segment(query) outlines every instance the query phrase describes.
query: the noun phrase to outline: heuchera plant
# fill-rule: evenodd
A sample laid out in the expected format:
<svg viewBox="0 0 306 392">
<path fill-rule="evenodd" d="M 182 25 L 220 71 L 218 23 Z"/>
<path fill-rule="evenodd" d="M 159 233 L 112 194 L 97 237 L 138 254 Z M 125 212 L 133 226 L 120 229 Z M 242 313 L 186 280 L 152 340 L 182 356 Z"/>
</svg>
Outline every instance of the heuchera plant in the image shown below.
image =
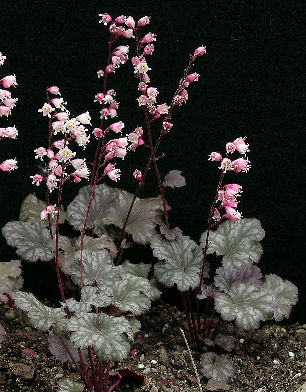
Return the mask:
<svg viewBox="0 0 306 392">
<path fill-rule="evenodd" d="M 47 100 L 39 110 L 48 120 L 48 145 L 35 148 L 35 159 L 45 162 L 45 169 L 31 176 L 33 184 L 46 187 L 45 200 L 40 200 L 33 194 L 27 196 L 21 207 L 19 221 L 8 222 L 1 230 L 8 244 L 15 247 L 19 257 L 30 262 L 53 260 L 62 302 L 58 308 L 45 306 L 30 293 L 15 290 L 11 295 L 17 307 L 25 311 L 33 325 L 40 330 L 49 332 L 50 351 L 59 360 L 75 366 L 83 383 L 67 380 L 59 382 L 59 392 L 82 391 L 85 387 L 96 392 L 112 392 L 129 370 L 111 371 L 111 363 L 120 361 L 128 355 L 133 337 L 142 328 L 136 317 L 148 311 L 153 300 L 160 300 L 161 288 L 176 286 L 181 295 L 186 317 L 186 324 L 176 318 L 164 303 L 170 315 L 186 334 L 190 342 L 198 344 L 204 351 L 201 360 L 202 372 L 205 377 L 223 381 L 233 376 L 234 370 L 228 354 L 219 354 L 220 348 L 229 353 L 235 344 L 233 338 L 222 334 L 223 321 L 234 321 L 239 328 L 251 330 L 259 327 L 261 321 L 273 319 L 277 321 L 289 316 L 291 308 L 297 301 L 297 287 L 275 275 L 262 276 L 257 264 L 262 253 L 260 242 L 265 236 L 258 219 L 243 219 L 237 208 L 242 189 L 239 184 L 224 183 L 227 172 L 247 172 L 251 164 L 244 155 L 250 150 L 245 138 L 239 137 L 225 145 L 225 154 L 214 152 L 209 155 L 209 159 L 218 163 L 221 173 L 216 192 L 209 214 L 207 231 L 202 234 L 199 246 L 177 227 L 170 228 L 168 214 L 169 206 L 165 197 L 167 187 L 175 188 L 187 185 L 180 170 L 172 170 L 162 178 L 158 166 L 157 154 L 162 141 L 173 129 L 172 117 L 174 108 L 188 101 L 188 87 L 201 76 L 192 70 L 196 59 L 206 53 L 206 46 L 200 46 L 192 54 L 170 104 L 158 103 L 158 89 L 150 84 L 148 57 L 153 53 L 156 35 L 150 32 L 143 34 L 143 29 L 151 20 L 147 15 L 136 22 L 133 17 L 120 16 L 114 19 L 109 14 L 101 14 L 100 22 L 109 27 L 108 56 L 105 68 L 97 73 L 103 84 L 101 91 L 95 95 L 95 100 L 100 106 L 100 124 L 92 130 L 92 137 L 96 142 L 96 151 L 91 163 L 87 164 L 82 152 L 90 141 L 91 117 L 87 111 L 77 116 L 71 116 L 57 86 L 46 88 Z M 136 40 L 135 54 L 131 61 L 139 92 L 137 104 L 144 116 L 144 126 L 135 125 L 135 129 L 123 134 L 125 126 L 122 120 L 117 119 L 119 104 L 116 100 L 116 92 L 108 86 L 110 77 L 123 64 L 128 62 L 129 49 L 127 45 L 114 45 L 120 38 Z M 148 162 L 142 170 L 135 168 L 133 175 L 138 184 L 134 194 L 102 183 L 106 177 L 115 182 L 119 180 L 121 172 L 118 161 L 139 148 L 148 153 Z M 159 260 L 155 264 L 135 263 L 123 259 L 125 250 L 132 242 L 151 246 L 154 256 Z M 146 181 L 151 166 L 153 166 L 161 196 L 143 199 L 139 198 L 139 194 Z M 89 180 L 89 185 L 83 186 L 65 210 L 62 204 L 63 192 L 68 181 L 78 182 Z M 62 235 L 61 225 L 67 221 L 79 235 L 73 238 Z M 207 259 L 213 255 L 222 256 L 221 267 Z M 159 129 L 159 136 L 154 139 L 151 130 L 153 126 Z"/>
</svg>

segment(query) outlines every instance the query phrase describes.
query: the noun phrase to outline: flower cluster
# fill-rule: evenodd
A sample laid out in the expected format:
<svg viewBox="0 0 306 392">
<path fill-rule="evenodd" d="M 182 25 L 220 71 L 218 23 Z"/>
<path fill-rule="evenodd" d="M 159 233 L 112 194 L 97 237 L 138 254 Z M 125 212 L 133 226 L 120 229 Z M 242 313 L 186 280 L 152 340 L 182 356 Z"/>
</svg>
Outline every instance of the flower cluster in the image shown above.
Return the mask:
<svg viewBox="0 0 306 392">
<path fill-rule="evenodd" d="M 31 177 L 34 184 L 38 185 L 45 180 L 46 184 L 50 192 L 57 187 L 60 180 L 64 182 L 69 178 L 73 178 L 74 182 L 77 183 L 83 178 L 87 179 L 89 175 L 89 170 L 86 165 L 85 159 L 75 159 L 76 153 L 68 147 L 70 141 L 74 141 L 80 146 L 85 148 L 88 143 L 90 138 L 87 133 L 86 125 L 90 124 L 91 119 L 88 112 L 83 113 L 74 118 L 70 118 L 70 114 L 64 105 L 68 104 L 60 97 L 60 93 L 57 86 L 51 86 L 47 91 L 48 102 L 44 104 L 42 108 L 38 110 L 45 116 L 49 117 L 49 137 L 50 143 L 48 148 L 40 147 L 34 150 L 35 154 L 35 158 L 44 161 L 45 157 L 49 160 L 47 166 L 47 175 L 45 178 L 42 174 L 37 174 Z M 61 132 L 65 138 L 52 141 L 52 137 L 56 135 Z M 45 218 L 50 212 L 48 209 L 49 205 L 42 213 Z M 69 175 L 66 170 L 69 165 L 72 171 Z M 49 94 L 52 94 L 53 98 L 49 100 Z"/>
<path fill-rule="evenodd" d="M 227 219 L 235 221 L 241 219 L 242 217 L 241 213 L 236 210 L 238 204 L 237 197 L 242 193 L 242 187 L 237 184 L 228 184 L 218 188 L 217 200 L 219 204 L 214 210 L 212 218 L 218 222 L 223 219 Z M 246 138 L 239 137 L 232 142 L 228 142 L 225 147 L 226 151 L 226 156 L 223 158 L 219 152 L 212 152 L 209 156 L 209 160 L 213 161 L 220 162 L 220 169 L 225 173 L 229 171 L 240 172 L 247 172 L 250 167 L 250 161 L 246 158 L 240 157 L 234 161 L 228 158 L 229 154 L 233 154 L 235 151 L 244 156 L 249 150 L 249 145 L 245 142 Z M 223 207 L 225 210 L 225 214 L 221 217 L 220 211 Z"/>
<path fill-rule="evenodd" d="M 0 87 L 0 117 L 4 116 L 7 117 L 10 115 L 12 110 L 15 106 L 18 98 L 12 98 L 9 88 L 17 85 L 16 79 L 15 75 L 8 75 L 0 80 Z M 4 137 L 15 139 L 19 133 L 14 125 L 13 127 L 0 128 L 0 140 Z M 6 172 L 14 170 L 17 168 L 17 163 L 16 159 L 8 159 L 1 163 L 0 164 L 0 170 Z M 0 51 L 0 67 L 4 64 L 6 57 Z"/>
<path fill-rule="evenodd" d="M 106 95 L 101 92 L 95 95 L 95 99 L 94 102 L 99 102 L 102 106 L 102 110 L 101 108 L 100 115 L 101 119 L 107 119 L 108 117 L 113 118 L 117 116 L 117 112 L 119 105 L 119 104 L 115 99 L 116 92 L 112 89 L 106 92 Z"/>
</svg>

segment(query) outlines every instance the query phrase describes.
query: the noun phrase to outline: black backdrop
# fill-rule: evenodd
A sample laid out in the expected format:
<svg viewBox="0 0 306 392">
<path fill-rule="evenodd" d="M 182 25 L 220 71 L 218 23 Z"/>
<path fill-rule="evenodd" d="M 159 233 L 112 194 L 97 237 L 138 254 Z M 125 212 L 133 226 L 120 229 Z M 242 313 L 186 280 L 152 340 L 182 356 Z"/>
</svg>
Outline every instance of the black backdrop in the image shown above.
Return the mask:
<svg viewBox="0 0 306 392">
<path fill-rule="evenodd" d="M 33 151 L 36 147 L 47 144 L 47 120 L 36 111 L 45 103 L 45 87 L 58 84 L 71 112 L 74 116 L 89 109 L 95 127 L 99 124 L 98 105 L 93 103 L 94 95 L 102 89 L 102 82 L 96 78 L 96 71 L 106 66 L 108 32 L 104 25 L 98 23 L 98 13 L 107 12 L 115 17 L 122 14 L 139 18 L 145 15 L 153 16 L 147 30 L 158 34 L 154 53 L 149 59 L 151 85 L 160 88 L 159 102 L 169 102 L 192 52 L 201 44 L 207 45 L 207 55 L 198 59 L 195 69 L 201 76 L 198 83 L 189 87 L 189 103 L 174 111 L 174 130 L 166 137 L 160 149 L 166 156 L 159 164 L 162 175 L 173 169 L 182 170 L 188 187 L 168 191 L 166 197 L 173 210 L 170 215 L 171 226 L 180 226 L 184 234 L 197 241 L 205 228 L 209 206 L 213 198 L 219 174 L 215 164 L 207 161 L 209 152 L 222 150 L 226 142 L 240 136 L 247 136 L 251 151 L 249 155 L 252 165 L 251 172 L 228 178 L 243 185 L 244 190 L 239 207 L 245 217 L 257 217 L 267 233 L 263 242 L 264 252 L 260 265 L 264 273 L 275 273 L 299 286 L 300 299 L 291 316 L 292 321 L 305 321 L 305 293 L 303 289 L 305 277 L 305 249 L 304 206 L 306 183 L 305 176 L 305 87 L 304 66 L 302 62 L 305 37 L 302 27 L 303 10 L 302 1 L 185 1 L 104 1 L 16 0 L 2 4 L 0 16 L 0 49 L 8 58 L 0 71 L 2 76 L 15 72 L 19 84 L 13 94 L 20 99 L 9 121 L 19 129 L 20 135 L 16 141 L 2 139 L 0 147 L 0 161 L 10 157 L 18 157 L 19 169 L 14 173 L 1 175 L 1 202 L 0 227 L 10 220 L 17 219 L 21 202 L 27 194 L 34 191 L 42 197 L 43 191 L 31 184 L 29 176 L 37 172 Z M 130 64 L 122 67 L 110 79 L 109 87 L 116 89 L 120 103 L 119 116 L 129 132 L 137 125 L 143 125 L 142 115 L 136 107 L 137 81 L 133 77 L 133 70 Z M 24 263 L 26 287 L 37 293 L 50 294 L 54 278 L 50 267 L 41 262 L 34 266 Z M 119 186 L 133 193 L 136 184 L 131 175 L 134 169 L 144 167 L 143 152 L 128 155 L 121 166 L 123 174 Z M 156 182 L 152 172 L 151 176 L 140 197 L 158 195 Z M 1 238 L 0 261 L 6 261 L 15 254 Z M 66 203 L 73 198 L 72 192 L 79 186 L 67 186 Z M 143 252 L 133 259 L 149 257 L 149 252 Z M 130 44 L 133 54 L 133 42 L 123 39 L 121 44 Z M 5 126 L 6 121 L 1 118 L 1 126 Z"/>
</svg>

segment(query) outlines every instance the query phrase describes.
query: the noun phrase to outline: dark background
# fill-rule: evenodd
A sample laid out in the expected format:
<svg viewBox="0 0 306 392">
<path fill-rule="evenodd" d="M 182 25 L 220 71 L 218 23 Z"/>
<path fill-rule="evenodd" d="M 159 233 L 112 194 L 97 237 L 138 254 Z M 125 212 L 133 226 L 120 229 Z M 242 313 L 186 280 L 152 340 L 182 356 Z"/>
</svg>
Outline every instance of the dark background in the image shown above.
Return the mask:
<svg viewBox="0 0 306 392">
<path fill-rule="evenodd" d="M 173 210 L 170 215 L 171 227 L 178 226 L 196 242 L 206 227 L 208 211 L 214 195 L 219 174 L 216 164 L 206 161 L 210 151 L 224 151 L 225 143 L 241 136 L 247 136 L 251 151 L 248 156 L 252 163 L 251 172 L 228 176 L 227 182 L 239 182 L 244 189 L 239 208 L 245 217 L 257 217 L 267 233 L 263 242 L 264 252 L 260 264 L 263 273 L 275 273 L 297 285 L 300 293 L 300 301 L 293 311 L 290 321 L 305 321 L 305 231 L 304 218 L 306 182 L 305 165 L 305 68 L 302 61 L 305 43 L 304 12 L 302 1 L 158 1 L 53 1 L 6 1 L 0 13 L 0 51 L 8 57 L 0 76 L 15 73 L 19 84 L 12 94 L 20 99 L 8 123 L 17 127 L 20 133 L 18 140 L 1 140 L 0 161 L 17 156 L 19 171 L 1 175 L 1 203 L 0 226 L 18 218 L 20 204 L 27 194 L 34 191 L 41 199 L 45 191 L 32 185 L 29 176 L 37 173 L 33 150 L 39 146 L 47 146 L 47 119 L 36 111 L 45 103 L 45 88 L 54 85 L 58 85 L 71 113 L 76 115 L 89 110 L 94 128 L 99 124 L 98 104 L 93 102 L 95 93 L 102 91 L 102 80 L 96 78 L 96 71 L 106 66 L 108 30 L 99 21 L 98 13 L 108 12 L 114 17 L 121 15 L 131 15 L 136 19 L 146 15 L 152 16 L 150 25 L 142 31 L 158 33 L 154 53 L 149 58 L 151 85 L 159 88 L 159 103 L 169 102 L 193 50 L 202 44 L 207 45 L 207 55 L 198 59 L 194 70 L 201 75 L 199 82 L 189 86 L 189 103 L 175 110 L 173 120 L 175 128 L 164 140 L 160 150 L 167 156 L 158 163 L 163 177 L 169 170 L 179 169 L 186 178 L 187 187 L 167 191 L 166 197 Z M 142 114 L 137 108 L 137 84 L 131 64 L 125 64 L 111 77 L 108 86 L 115 89 L 120 103 L 118 120 L 123 120 L 129 133 L 136 125 L 144 125 Z M 33 265 L 23 264 L 26 288 L 48 294 L 53 280 L 52 270 L 44 262 Z M 132 176 L 135 168 L 142 169 L 145 163 L 144 150 L 129 154 L 121 166 L 122 178 L 117 185 L 133 193 L 136 183 Z M 153 171 L 147 185 L 143 188 L 141 197 L 158 195 Z M 15 254 L 1 238 L 0 261 L 8 261 Z M 67 186 L 66 205 L 73 197 L 78 186 Z M 122 39 L 121 44 L 130 44 L 130 54 L 134 53 L 133 40 Z M 6 126 L 6 119 L 0 118 L 1 126 Z M 155 135 L 160 131 L 157 127 L 152 129 Z"/>
</svg>

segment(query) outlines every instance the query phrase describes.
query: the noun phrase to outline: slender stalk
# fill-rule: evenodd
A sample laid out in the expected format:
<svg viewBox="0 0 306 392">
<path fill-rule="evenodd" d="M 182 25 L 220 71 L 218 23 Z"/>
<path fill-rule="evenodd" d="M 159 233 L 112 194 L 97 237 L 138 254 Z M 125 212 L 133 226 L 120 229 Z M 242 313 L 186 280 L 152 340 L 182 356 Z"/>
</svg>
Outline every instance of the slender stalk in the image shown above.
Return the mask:
<svg viewBox="0 0 306 392">
<path fill-rule="evenodd" d="M 99 391 L 98 381 L 97 377 L 97 373 L 96 369 L 97 369 L 94 358 L 94 356 L 93 352 L 92 347 L 88 347 L 87 352 L 88 352 L 88 356 L 90 364 L 92 371 L 94 387 L 96 391 Z"/>
<path fill-rule="evenodd" d="M 77 363 L 71 352 L 69 348 L 62 337 L 60 335 L 59 338 L 61 342 L 68 354 L 71 360 L 75 366 L 82 379 L 85 383 L 88 388 L 92 389 L 92 385 L 93 386 L 90 380 L 86 371 L 84 373 Z"/>
<path fill-rule="evenodd" d="M 160 192 L 162 199 L 165 221 L 167 227 L 169 230 L 169 222 L 167 208 L 167 204 L 165 199 L 164 192 L 165 188 L 162 184 L 160 175 L 158 167 L 156 160 L 155 153 L 153 156 L 153 163 L 158 184 L 160 191 Z M 147 128 L 149 144 L 150 149 L 151 153 L 152 154 L 154 150 L 152 139 L 151 124 L 150 119 L 149 121 L 148 114 L 146 108 L 142 111 L 144 111 L 145 119 Z"/>
<path fill-rule="evenodd" d="M 185 293 L 181 293 L 181 296 L 187 321 L 189 333 L 192 343 L 196 342 L 195 341 L 195 338 L 194 333 L 191 322 L 189 311 L 186 301 Z"/>
<path fill-rule="evenodd" d="M 201 289 L 201 288 L 203 281 L 204 269 L 205 263 L 207 256 L 207 252 L 209 245 L 209 237 L 210 231 L 212 227 L 212 219 L 217 201 L 218 199 L 218 192 L 222 184 L 224 177 L 225 173 L 226 172 L 222 171 L 220 177 L 217 188 L 217 191 L 211 207 L 209 213 L 208 222 L 208 226 L 205 243 L 205 247 L 203 253 L 202 263 L 200 275 L 200 282 L 198 288 L 198 293 Z"/>
<path fill-rule="evenodd" d="M 195 365 L 191 351 L 187 340 L 183 330 L 180 327 L 180 330 L 182 334 L 188 351 L 192 364 L 196 377 L 197 382 L 199 387 L 199 391 L 202 392 L 203 392 L 199 375 L 197 371 L 197 369 Z"/>
<path fill-rule="evenodd" d="M 195 337 L 197 338 L 197 329 L 194 316 L 194 312 L 193 311 L 191 302 L 190 297 L 190 292 L 186 292 L 186 296 L 189 309 L 191 316 L 192 324 Z"/>
<path fill-rule="evenodd" d="M 110 368 L 111 362 L 109 361 L 108 360 L 106 368 L 104 374 L 105 372 L 104 383 L 104 388 L 103 392 L 107 392 L 108 388 L 108 384 L 109 378 Z"/>
</svg>

